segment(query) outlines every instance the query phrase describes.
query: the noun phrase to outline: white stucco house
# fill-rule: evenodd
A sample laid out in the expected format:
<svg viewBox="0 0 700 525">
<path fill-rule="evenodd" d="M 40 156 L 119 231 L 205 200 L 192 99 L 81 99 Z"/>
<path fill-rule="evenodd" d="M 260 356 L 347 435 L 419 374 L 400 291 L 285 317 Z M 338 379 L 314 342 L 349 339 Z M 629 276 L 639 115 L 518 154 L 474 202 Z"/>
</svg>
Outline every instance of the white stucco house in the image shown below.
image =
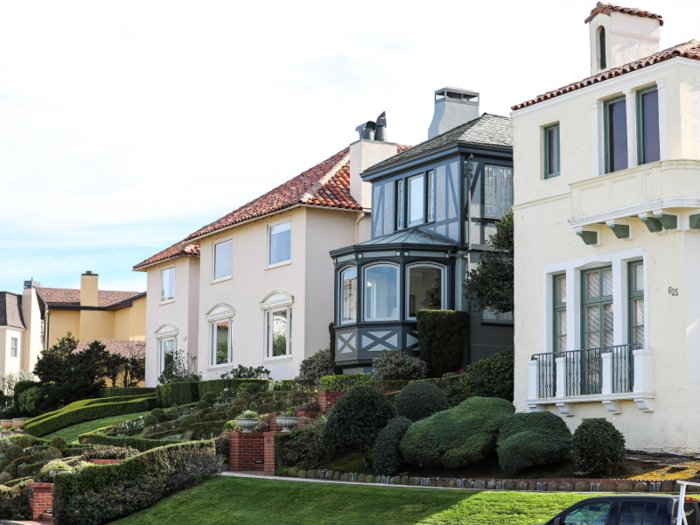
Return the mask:
<svg viewBox="0 0 700 525">
<path fill-rule="evenodd" d="M 513 107 L 514 161 L 516 167 L 514 212 L 516 259 L 515 270 L 515 402 L 518 410 L 548 410 L 561 415 L 573 431 L 585 418 L 606 418 L 625 435 L 628 449 L 686 453 L 700 450 L 700 420 L 694 402 L 700 394 L 700 247 L 700 42 L 695 40 L 660 51 L 661 16 L 644 11 L 599 3 L 589 16 L 591 76 Z"/>
<path fill-rule="evenodd" d="M 21 370 L 32 370 L 42 350 L 43 326 L 39 300 L 36 289 L 39 283 L 32 280 L 24 282 L 24 289 L 22 295 L 10 292 L 0 292 L 0 373 L 4 374 L 17 373 Z"/>
</svg>

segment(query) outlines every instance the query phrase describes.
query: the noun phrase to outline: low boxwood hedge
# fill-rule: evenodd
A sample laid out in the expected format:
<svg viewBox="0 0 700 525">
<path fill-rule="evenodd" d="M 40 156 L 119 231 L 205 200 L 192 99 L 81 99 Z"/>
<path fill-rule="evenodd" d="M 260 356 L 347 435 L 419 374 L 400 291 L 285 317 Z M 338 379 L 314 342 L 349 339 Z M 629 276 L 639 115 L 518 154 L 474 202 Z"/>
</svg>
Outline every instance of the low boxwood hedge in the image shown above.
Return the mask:
<svg viewBox="0 0 700 525">
<path fill-rule="evenodd" d="M 327 376 L 321 378 L 321 390 L 326 391 L 346 391 L 356 385 L 363 385 L 372 386 L 373 382 L 371 378 L 368 374 L 345 374 L 341 375 Z"/>
<path fill-rule="evenodd" d="M 38 437 L 48 434 L 69 426 L 102 418 L 151 410 L 155 407 L 156 399 L 152 397 L 115 403 L 98 404 L 74 407 L 70 404 L 61 410 L 39 420 L 32 420 L 23 428 L 26 432 Z"/>
<path fill-rule="evenodd" d="M 222 393 L 225 388 L 234 393 L 238 391 L 238 387 L 244 383 L 254 383 L 260 385 L 260 391 L 271 391 L 273 387 L 274 381 L 267 379 L 220 379 L 204 381 L 201 381 L 197 383 L 200 400 L 208 392 L 214 393 L 217 397 Z"/>
<path fill-rule="evenodd" d="M 133 395 L 114 397 L 103 398 L 99 398 L 88 400 L 81 400 L 85 403 L 81 406 L 88 406 L 97 404 L 101 404 L 116 403 L 137 399 L 156 398 L 155 393 L 150 394 L 140 395 Z"/>
<path fill-rule="evenodd" d="M 152 439 L 148 439 L 140 437 L 123 437 L 109 436 L 102 433 L 112 427 L 105 427 L 88 433 L 79 435 L 78 440 L 81 445 L 89 444 L 93 445 L 97 444 L 118 447 L 124 447 L 128 446 L 137 449 L 142 452 L 172 444 L 173 440 Z M 167 434 L 177 434 L 180 433 L 176 429 Z"/>
<path fill-rule="evenodd" d="M 115 388 L 104 388 L 100 389 L 99 396 L 101 398 L 132 396 L 138 395 L 142 397 L 146 397 L 146 394 L 155 394 L 157 388 L 137 387 L 117 387 Z"/>
<path fill-rule="evenodd" d="M 194 403 L 199 401 L 199 391 L 197 382 L 184 382 L 182 383 L 171 383 L 156 387 L 156 391 L 157 403 L 159 407 L 166 408 L 175 405 L 180 405 Z"/>
<path fill-rule="evenodd" d="M 218 421 L 212 421 L 195 424 L 189 429 L 193 431 L 191 439 L 213 439 L 222 433 L 226 420 L 220 420 Z"/>
</svg>

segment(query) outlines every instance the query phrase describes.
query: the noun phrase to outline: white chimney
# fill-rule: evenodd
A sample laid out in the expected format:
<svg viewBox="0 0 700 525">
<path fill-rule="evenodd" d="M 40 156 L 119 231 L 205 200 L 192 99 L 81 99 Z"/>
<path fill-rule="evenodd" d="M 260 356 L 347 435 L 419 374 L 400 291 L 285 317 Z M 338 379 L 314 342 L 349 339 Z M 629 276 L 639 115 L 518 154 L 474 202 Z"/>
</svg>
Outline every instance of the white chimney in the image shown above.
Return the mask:
<svg viewBox="0 0 700 525">
<path fill-rule="evenodd" d="M 635 61 L 656 53 L 660 51 L 660 27 L 664 24 L 661 16 L 640 9 L 620 7 L 615 5 L 598 2 L 585 22 L 589 24 L 590 56 L 591 75 Z"/>
<path fill-rule="evenodd" d="M 429 128 L 428 137 L 430 139 L 438 135 L 446 132 L 479 117 L 479 93 L 474 91 L 458 88 L 450 87 L 446 87 L 435 91 L 434 110 L 434 116 Z"/>
</svg>

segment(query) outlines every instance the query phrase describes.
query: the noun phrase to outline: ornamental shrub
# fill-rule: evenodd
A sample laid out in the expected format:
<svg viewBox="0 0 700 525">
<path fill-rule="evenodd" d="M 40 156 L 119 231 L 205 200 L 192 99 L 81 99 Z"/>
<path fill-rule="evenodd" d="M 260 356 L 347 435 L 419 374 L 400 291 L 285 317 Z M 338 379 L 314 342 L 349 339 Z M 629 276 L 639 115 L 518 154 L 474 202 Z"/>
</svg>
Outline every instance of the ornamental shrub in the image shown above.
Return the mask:
<svg viewBox="0 0 700 525">
<path fill-rule="evenodd" d="M 421 466 L 441 464 L 449 469 L 480 462 L 495 450 L 499 430 L 505 419 L 515 411 L 513 404 L 503 399 L 474 397 L 465 401 L 455 408 L 440 412 L 414 423 L 405 434 L 400 443 L 401 454 L 407 463 Z"/>
<path fill-rule="evenodd" d="M 345 454 L 356 452 L 361 453 L 365 467 L 369 466 L 368 455 L 379 433 L 396 414 L 396 409 L 383 394 L 373 387 L 364 385 L 356 385 L 341 396 L 329 415 L 323 434 L 323 446 L 330 455 Z"/>
<path fill-rule="evenodd" d="M 5 452 L 5 461 L 11 462 L 22 457 L 23 455 L 23 448 L 18 445 L 11 445 Z"/>
<path fill-rule="evenodd" d="M 174 405 L 180 405 L 193 403 L 199 401 L 199 393 L 198 382 L 183 382 L 179 383 L 169 383 L 156 387 L 156 394 L 159 407 L 170 407 Z"/>
<path fill-rule="evenodd" d="M 152 411 L 150 415 L 154 416 L 159 423 L 167 421 L 168 419 L 167 415 L 166 415 L 164 410 L 160 408 L 157 408 Z"/>
<path fill-rule="evenodd" d="M 63 455 L 60 449 L 56 447 L 52 446 L 45 451 L 42 459 L 43 463 L 56 459 L 62 459 Z"/>
<path fill-rule="evenodd" d="M 32 442 L 30 437 L 25 435 L 18 437 L 18 439 L 14 443 L 18 445 L 24 449 L 30 446 L 31 446 Z M 64 442 L 65 444 L 65 439 Z"/>
<path fill-rule="evenodd" d="M 201 400 L 205 402 L 210 406 L 214 404 L 217 400 L 217 396 L 214 392 L 208 391 L 201 395 Z"/>
<path fill-rule="evenodd" d="M 323 445 L 323 436 L 327 421 L 327 416 L 321 416 L 311 424 L 288 433 L 276 434 L 274 439 L 275 447 L 275 459 L 277 467 L 294 466 L 303 469 L 314 468 L 331 460 L 332 458 Z"/>
<path fill-rule="evenodd" d="M 601 473 L 625 459 L 625 437 L 610 422 L 604 419 L 589 419 L 583 421 L 573 434 L 573 456 L 576 469 L 581 472 L 592 473 Z"/>
<path fill-rule="evenodd" d="M 226 415 L 226 419 L 229 420 L 233 420 L 236 418 L 242 413 L 244 409 L 242 407 L 238 406 L 233 406 L 227 411 Z"/>
<path fill-rule="evenodd" d="M 373 384 L 369 374 L 346 374 L 321 377 L 321 391 L 346 391 L 357 385 L 365 385 L 369 386 Z"/>
<path fill-rule="evenodd" d="M 190 414 L 183 417 L 181 421 L 181 426 L 184 430 L 188 430 L 194 427 L 198 422 L 198 418 L 194 415 Z"/>
<path fill-rule="evenodd" d="M 321 389 L 320 382 L 324 376 L 342 375 L 342 369 L 335 364 L 334 353 L 330 348 L 326 348 L 315 353 L 301 362 L 298 375 L 294 381 L 304 389 L 309 390 Z"/>
<path fill-rule="evenodd" d="M 243 384 L 254 384 L 258 386 L 252 387 L 256 391 L 251 390 L 251 394 L 263 391 L 271 390 L 274 383 L 271 379 L 243 378 L 237 378 L 235 379 L 220 379 L 203 381 L 197 382 L 199 393 L 199 400 L 208 392 L 212 392 L 217 398 L 223 394 L 225 389 L 229 396 L 235 394 Z"/>
<path fill-rule="evenodd" d="M 28 380 L 23 381 L 19 381 L 14 385 L 13 398 L 13 405 L 16 411 L 22 413 L 26 411 L 26 398 L 23 400 L 25 404 L 20 401 L 20 394 L 21 394 L 33 388 L 41 386 L 38 381 Z"/>
<path fill-rule="evenodd" d="M 456 406 L 470 397 L 498 397 L 512 402 L 514 391 L 514 350 L 506 350 L 496 353 L 491 357 L 471 364 L 467 367 L 465 372 L 446 384 L 445 390 L 450 406 Z"/>
<path fill-rule="evenodd" d="M 228 432 L 227 432 L 220 436 L 215 439 L 215 446 L 216 454 L 222 457 L 224 462 L 229 462 L 229 456 L 230 436 Z"/>
<path fill-rule="evenodd" d="M 208 408 L 209 408 L 210 404 L 203 400 L 200 400 L 200 401 L 195 404 L 197 405 L 195 405 L 198 410 L 204 410 Z"/>
<path fill-rule="evenodd" d="M 562 418 L 550 412 L 518 413 L 508 417 L 500 430 L 499 436 L 498 453 L 499 464 L 502 470 L 510 475 L 536 465 L 545 465 L 558 462 L 564 459 L 570 452 L 572 444 L 572 435 Z"/>
<path fill-rule="evenodd" d="M 55 436 L 50 442 L 50 447 L 52 447 L 59 450 L 64 450 L 67 446 L 67 442 L 64 437 L 59 436 Z"/>
<path fill-rule="evenodd" d="M 400 416 L 393 418 L 379 434 L 373 448 L 373 453 L 374 469 L 378 472 L 385 475 L 390 476 L 396 473 L 402 465 L 403 461 L 400 454 L 399 445 L 401 439 L 413 422 L 408 417 Z"/>
<path fill-rule="evenodd" d="M 155 394 L 156 388 L 144 387 L 113 387 L 107 388 L 100 389 L 99 396 L 101 398 L 117 397 L 137 395 L 143 397 L 148 394 Z"/>
<path fill-rule="evenodd" d="M 461 368 L 463 363 L 469 335 L 470 316 L 468 312 L 444 310 L 418 310 L 417 315 L 417 323 L 420 353 L 420 358 L 427 362 L 430 368 L 431 377 L 440 377 L 446 373 L 455 371 Z"/>
<path fill-rule="evenodd" d="M 158 419 L 152 413 L 147 415 L 144 418 L 144 425 L 145 427 L 149 427 L 157 424 L 158 423 Z"/>
<path fill-rule="evenodd" d="M 399 350 L 383 350 L 379 356 L 373 359 L 372 364 L 373 368 L 371 374 L 372 380 L 415 380 L 424 379 L 428 374 L 428 364 L 418 357 L 411 356 L 406 352 Z"/>
<path fill-rule="evenodd" d="M 426 382 L 414 382 L 403 388 L 396 396 L 394 400 L 394 405 L 399 415 L 403 416 L 414 422 L 418 421 L 449 408 L 446 395 L 441 389 L 434 385 Z"/>
</svg>

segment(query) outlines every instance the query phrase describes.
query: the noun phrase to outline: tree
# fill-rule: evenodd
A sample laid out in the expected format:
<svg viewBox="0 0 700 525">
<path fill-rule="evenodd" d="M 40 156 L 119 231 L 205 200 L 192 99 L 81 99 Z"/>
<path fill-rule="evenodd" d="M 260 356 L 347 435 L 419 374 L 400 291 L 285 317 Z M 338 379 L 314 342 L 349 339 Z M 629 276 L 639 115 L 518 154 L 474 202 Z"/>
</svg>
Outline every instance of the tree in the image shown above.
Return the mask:
<svg viewBox="0 0 700 525">
<path fill-rule="evenodd" d="M 201 380 L 202 376 L 197 370 L 196 360 L 196 356 L 192 356 L 183 350 L 176 350 L 174 354 L 172 362 L 166 366 L 158 380 L 159 384 L 164 385 L 169 383 L 184 382 L 197 382 Z"/>
<path fill-rule="evenodd" d="M 495 250 L 482 253 L 479 266 L 468 273 L 464 283 L 465 295 L 470 301 L 473 311 L 488 309 L 502 313 L 512 312 L 514 308 L 514 266 L 513 213 L 511 209 L 496 223 L 497 229 L 496 233 L 490 236 L 487 242 Z"/>
<path fill-rule="evenodd" d="M 127 359 L 118 353 L 111 354 L 104 360 L 104 377 L 110 380 L 113 387 L 117 387 L 117 381 L 120 375 L 123 374 Z"/>
</svg>

